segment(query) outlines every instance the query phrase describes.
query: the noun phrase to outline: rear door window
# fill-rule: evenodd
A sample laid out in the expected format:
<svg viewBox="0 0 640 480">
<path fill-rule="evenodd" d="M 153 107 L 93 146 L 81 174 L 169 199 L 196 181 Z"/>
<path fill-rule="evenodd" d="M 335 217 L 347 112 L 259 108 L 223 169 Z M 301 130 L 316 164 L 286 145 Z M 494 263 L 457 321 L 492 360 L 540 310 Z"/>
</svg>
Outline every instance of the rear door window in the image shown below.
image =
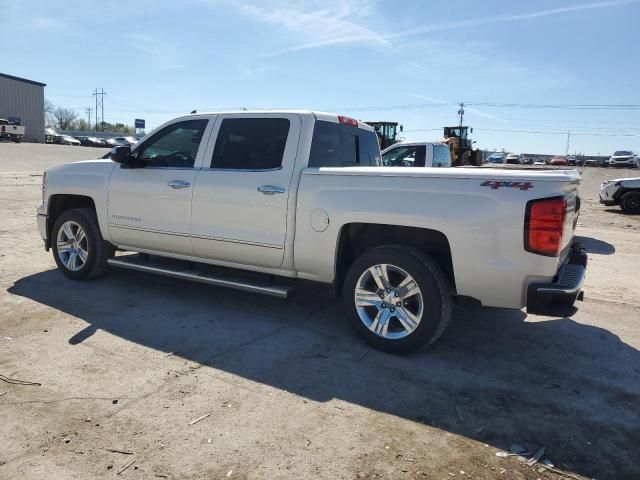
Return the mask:
<svg viewBox="0 0 640 480">
<path fill-rule="evenodd" d="M 281 168 L 285 148 L 290 126 L 289 120 L 284 118 L 226 118 L 222 122 L 218 133 L 211 163 L 211 168 L 241 170 L 264 170 Z"/>
<path fill-rule="evenodd" d="M 380 153 L 377 138 L 374 132 L 339 123 L 319 120 L 315 122 L 314 131 L 308 166 L 313 167 L 360 166 L 377 166 L 380 162 Z"/>
</svg>

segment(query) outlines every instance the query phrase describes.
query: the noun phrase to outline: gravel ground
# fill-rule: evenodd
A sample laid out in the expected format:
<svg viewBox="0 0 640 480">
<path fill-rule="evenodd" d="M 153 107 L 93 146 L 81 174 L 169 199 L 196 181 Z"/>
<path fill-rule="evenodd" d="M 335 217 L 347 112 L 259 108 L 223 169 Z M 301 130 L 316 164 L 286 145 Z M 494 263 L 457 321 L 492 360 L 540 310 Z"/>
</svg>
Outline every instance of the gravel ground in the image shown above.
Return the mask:
<svg viewBox="0 0 640 480">
<path fill-rule="evenodd" d="M 640 443 L 640 331 L 639 220 L 597 203 L 598 184 L 605 178 L 640 175 L 636 172 L 586 168 L 581 192 L 583 204 L 578 233 L 589 252 L 590 261 L 584 301 L 571 319 L 530 316 L 521 311 L 457 307 L 452 326 L 433 350 L 400 358 L 368 350 L 349 329 L 329 291 L 306 286 L 288 301 L 124 271 L 85 283 L 72 283 L 57 272 L 51 255 L 44 252 L 34 223 L 43 167 L 57 163 L 100 156 L 105 150 L 61 146 L 0 144 L 0 374 L 41 385 L 0 384 L 0 479 L 132 478 L 215 479 L 345 478 L 434 479 L 553 479 L 561 476 L 494 453 L 516 443 L 534 451 L 546 446 L 545 457 L 576 478 L 621 479 L 640 478 L 637 454 Z"/>
</svg>

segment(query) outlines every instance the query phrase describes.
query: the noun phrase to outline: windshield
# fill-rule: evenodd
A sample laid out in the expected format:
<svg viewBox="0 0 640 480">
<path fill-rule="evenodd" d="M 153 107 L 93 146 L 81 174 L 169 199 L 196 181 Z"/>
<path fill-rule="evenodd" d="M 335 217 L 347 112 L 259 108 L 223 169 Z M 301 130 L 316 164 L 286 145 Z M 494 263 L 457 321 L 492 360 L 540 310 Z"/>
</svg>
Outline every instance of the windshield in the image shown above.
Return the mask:
<svg viewBox="0 0 640 480">
<path fill-rule="evenodd" d="M 630 151 L 618 151 L 614 152 L 613 156 L 631 156 L 634 154 Z"/>
</svg>

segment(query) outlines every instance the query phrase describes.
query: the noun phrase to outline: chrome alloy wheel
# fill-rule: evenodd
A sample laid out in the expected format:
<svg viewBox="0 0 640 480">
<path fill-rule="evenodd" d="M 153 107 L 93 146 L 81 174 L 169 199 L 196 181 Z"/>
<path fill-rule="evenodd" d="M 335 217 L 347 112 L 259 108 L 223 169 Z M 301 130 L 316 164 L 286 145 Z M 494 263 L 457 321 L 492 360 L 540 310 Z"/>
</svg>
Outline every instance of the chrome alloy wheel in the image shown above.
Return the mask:
<svg viewBox="0 0 640 480">
<path fill-rule="evenodd" d="M 57 251 L 58 257 L 62 263 L 70 271 L 78 271 L 82 269 L 87 262 L 88 254 L 88 240 L 85 232 L 81 226 L 76 222 L 71 220 L 64 223 L 58 231 L 57 236 Z"/>
<path fill-rule="evenodd" d="M 422 318 L 424 308 L 423 295 L 417 283 L 411 275 L 400 267 L 388 264 L 377 264 L 364 271 L 357 281 L 354 296 L 355 305 L 359 318 L 366 327 L 378 336 L 388 339 L 399 339 L 410 335 L 418 326 Z"/>
</svg>

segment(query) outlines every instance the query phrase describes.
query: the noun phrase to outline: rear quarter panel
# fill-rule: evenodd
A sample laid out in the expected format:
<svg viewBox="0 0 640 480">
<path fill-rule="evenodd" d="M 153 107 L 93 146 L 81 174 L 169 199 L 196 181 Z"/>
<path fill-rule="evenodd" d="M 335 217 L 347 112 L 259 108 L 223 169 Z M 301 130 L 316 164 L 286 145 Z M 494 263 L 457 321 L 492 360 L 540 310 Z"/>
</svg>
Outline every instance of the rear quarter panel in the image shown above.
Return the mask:
<svg viewBox="0 0 640 480">
<path fill-rule="evenodd" d="M 486 179 L 479 173 L 466 178 L 462 172 L 457 178 L 449 174 L 444 178 L 436 174 L 444 169 L 420 169 L 422 176 L 396 175 L 347 173 L 341 174 L 309 168 L 303 172 L 298 193 L 294 262 L 300 277 L 327 282 L 333 281 L 335 276 L 336 248 L 342 227 L 355 222 L 428 228 L 439 231 L 447 237 L 451 248 L 457 294 L 478 298 L 484 305 L 511 308 L 520 308 L 525 305 L 526 286 L 533 281 L 549 281 L 556 273 L 560 258 L 539 256 L 525 251 L 523 238 L 525 207 L 530 199 L 561 195 L 568 191 L 575 191 L 577 185 L 566 182 L 534 180 L 528 189 L 484 186 Z M 329 219 L 326 230 L 318 232 L 312 226 L 312 216 L 318 217 L 318 211 L 325 212 Z M 487 178 L 494 181 L 499 174 L 487 173 Z"/>
</svg>

